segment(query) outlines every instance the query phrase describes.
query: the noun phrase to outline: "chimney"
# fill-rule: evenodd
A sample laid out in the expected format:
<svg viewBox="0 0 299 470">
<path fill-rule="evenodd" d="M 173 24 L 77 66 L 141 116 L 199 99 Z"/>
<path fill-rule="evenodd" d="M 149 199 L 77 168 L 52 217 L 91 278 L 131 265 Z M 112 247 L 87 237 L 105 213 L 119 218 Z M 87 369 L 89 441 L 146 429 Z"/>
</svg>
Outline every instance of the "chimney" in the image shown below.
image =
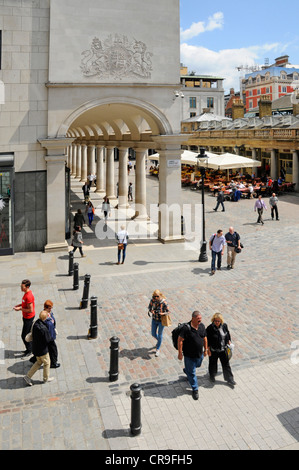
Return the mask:
<svg viewBox="0 0 299 470">
<path fill-rule="evenodd" d="M 244 118 L 244 104 L 242 100 L 240 99 L 234 99 L 232 103 L 232 119 L 234 120 Z"/>
<path fill-rule="evenodd" d="M 272 103 L 270 95 L 263 95 L 260 97 L 259 106 L 259 118 L 261 119 L 266 116 L 272 116 Z"/>
</svg>

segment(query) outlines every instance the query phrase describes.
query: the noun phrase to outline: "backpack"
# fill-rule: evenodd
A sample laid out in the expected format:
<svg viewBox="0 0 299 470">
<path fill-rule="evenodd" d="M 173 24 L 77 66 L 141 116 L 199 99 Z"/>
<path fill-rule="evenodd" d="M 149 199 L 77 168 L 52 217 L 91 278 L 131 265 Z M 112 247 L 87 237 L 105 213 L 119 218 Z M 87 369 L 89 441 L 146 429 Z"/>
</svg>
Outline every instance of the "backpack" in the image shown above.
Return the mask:
<svg viewBox="0 0 299 470">
<path fill-rule="evenodd" d="M 178 350 L 178 338 L 180 335 L 180 333 L 185 325 L 187 326 L 190 331 L 191 331 L 191 327 L 190 327 L 189 323 L 179 323 L 177 327 L 171 332 L 173 345 L 176 350 Z"/>
</svg>

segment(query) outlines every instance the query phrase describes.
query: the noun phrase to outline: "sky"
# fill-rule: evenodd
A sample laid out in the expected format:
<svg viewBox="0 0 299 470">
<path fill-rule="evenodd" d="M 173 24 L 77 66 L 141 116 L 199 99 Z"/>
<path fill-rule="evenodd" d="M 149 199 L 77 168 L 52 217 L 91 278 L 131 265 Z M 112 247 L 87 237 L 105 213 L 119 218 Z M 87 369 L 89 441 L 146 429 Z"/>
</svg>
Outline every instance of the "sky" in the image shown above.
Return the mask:
<svg viewBox="0 0 299 470">
<path fill-rule="evenodd" d="M 299 0 L 288 0 L 284 2 L 276 0 L 251 0 L 247 2 L 241 2 L 229 0 L 215 0 L 211 1 L 201 0 L 180 0 L 181 52 L 181 63 L 188 67 L 189 72 L 193 71 L 199 74 L 216 76 L 225 78 L 224 85 L 226 94 L 233 87 L 236 92 L 240 90 L 240 78 L 251 71 L 245 68 L 265 64 L 265 59 L 268 59 L 270 64 L 274 64 L 276 58 L 282 55 L 289 55 L 289 63 L 299 66 Z M 236 69 L 240 66 L 244 67 L 240 72 Z"/>
</svg>

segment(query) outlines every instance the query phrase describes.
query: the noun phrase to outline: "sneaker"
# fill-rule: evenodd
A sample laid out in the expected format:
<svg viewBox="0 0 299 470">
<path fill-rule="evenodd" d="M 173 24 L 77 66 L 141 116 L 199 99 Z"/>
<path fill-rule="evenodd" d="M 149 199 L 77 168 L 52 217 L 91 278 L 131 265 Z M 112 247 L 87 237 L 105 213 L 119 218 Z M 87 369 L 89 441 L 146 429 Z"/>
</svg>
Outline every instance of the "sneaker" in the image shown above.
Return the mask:
<svg viewBox="0 0 299 470">
<path fill-rule="evenodd" d="M 215 273 L 215 271 L 213 269 L 211 272 L 211 275 L 214 275 Z"/>
<path fill-rule="evenodd" d="M 27 385 L 32 386 L 33 385 L 31 380 L 27 375 L 23 377 L 25 382 L 26 382 Z"/>
<path fill-rule="evenodd" d="M 227 270 L 230 270 L 231 269 L 231 265 L 227 265 Z"/>
<path fill-rule="evenodd" d="M 159 350 L 156 350 L 155 356 L 158 357 L 160 354 Z"/>
<path fill-rule="evenodd" d="M 54 377 L 49 377 L 47 380 L 43 380 L 44 383 L 52 382 L 54 379 Z"/>
<path fill-rule="evenodd" d="M 199 398 L 198 390 L 193 390 L 192 392 L 192 396 L 194 400 L 198 400 Z"/>
</svg>

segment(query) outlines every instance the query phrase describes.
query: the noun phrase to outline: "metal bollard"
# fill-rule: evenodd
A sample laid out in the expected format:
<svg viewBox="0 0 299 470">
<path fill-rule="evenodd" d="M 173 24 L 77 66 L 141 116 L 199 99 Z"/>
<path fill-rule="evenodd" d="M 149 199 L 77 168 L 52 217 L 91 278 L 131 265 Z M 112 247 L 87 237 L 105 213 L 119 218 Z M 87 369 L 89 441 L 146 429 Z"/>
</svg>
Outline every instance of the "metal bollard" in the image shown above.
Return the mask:
<svg viewBox="0 0 299 470">
<path fill-rule="evenodd" d="M 71 250 L 69 253 L 69 262 L 68 275 L 71 276 L 73 275 L 74 269 L 74 254 Z"/>
<path fill-rule="evenodd" d="M 118 338 L 114 336 L 110 340 L 111 345 L 110 346 L 110 362 L 109 379 L 112 383 L 113 382 L 118 380 L 118 363 L 119 343 L 119 338 Z"/>
<path fill-rule="evenodd" d="M 73 281 L 73 290 L 78 290 L 79 288 L 79 265 L 78 263 L 74 263 Z"/>
<path fill-rule="evenodd" d="M 134 384 L 130 386 L 131 394 L 131 421 L 130 425 L 131 433 L 135 436 L 140 434 L 141 432 L 141 386 L 138 384 Z"/>
<path fill-rule="evenodd" d="M 84 285 L 82 299 L 80 303 L 80 309 L 82 309 L 87 308 L 88 304 L 89 293 L 90 281 L 91 276 L 88 274 L 86 274 L 84 278 Z"/>
<path fill-rule="evenodd" d="M 93 339 L 97 338 L 98 331 L 97 324 L 97 297 L 93 297 L 95 296 L 91 297 L 90 310 L 90 328 L 88 334 L 88 339 Z"/>
</svg>

